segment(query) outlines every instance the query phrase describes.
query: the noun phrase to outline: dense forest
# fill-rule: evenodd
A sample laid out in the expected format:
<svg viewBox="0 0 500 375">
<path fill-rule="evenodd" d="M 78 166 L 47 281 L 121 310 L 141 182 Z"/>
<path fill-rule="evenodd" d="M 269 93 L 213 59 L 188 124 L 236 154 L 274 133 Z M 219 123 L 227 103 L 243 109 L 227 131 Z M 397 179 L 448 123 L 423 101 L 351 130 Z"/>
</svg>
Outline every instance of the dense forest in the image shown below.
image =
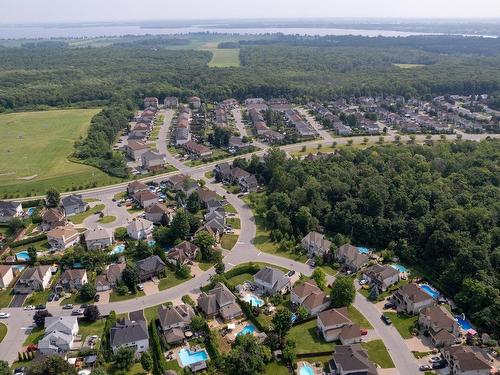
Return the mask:
<svg viewBox="0 0 500 375">
<path fill-rule="evenodd" d="M 479 142 L 440 143 L 433 146 L 415 145 L 392 145 L 372 147 L 364 150 L 344 148 L 331 157 L 316 161 L 286 159 L 285 153 L 279 150 L 272 150 L 261 163 L 256 157 L 251 162 L 238 161 L 249 171 L 255 173 L 267 187 L 265 201 L 259 206 L 274 239 L 291 239 L 297 242 L 311 230 L 323 231 L 332 238 L 378 249 L 387 249 L 418 270 L 455 301 L 459 307 L 480 327 L 499 336 L 500 332 L 500 142 L 495 140 Z"/>
</svg>

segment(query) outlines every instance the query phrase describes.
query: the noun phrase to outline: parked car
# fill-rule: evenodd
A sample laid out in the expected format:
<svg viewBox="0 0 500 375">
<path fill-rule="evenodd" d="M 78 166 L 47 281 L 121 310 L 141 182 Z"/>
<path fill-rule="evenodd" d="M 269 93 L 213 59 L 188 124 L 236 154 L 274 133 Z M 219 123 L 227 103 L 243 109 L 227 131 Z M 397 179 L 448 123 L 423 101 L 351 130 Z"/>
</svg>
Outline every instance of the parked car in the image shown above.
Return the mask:
<svg viewBox="0 0 500 375">
<path fill-rule="evenodd" d="M 392 323 L 391 319 L 385 315 L 383 314 L 381 317 L 382 321 L 387 325 L 391 325 Z"/>
<path fill-rule="evenodd" d="M 65 309 L 70 310 L 68 309 L 73 309 L 73 304 L 65 304 L 63 307 L 63 309 Z"/>
<path fill-rule="evenodd" d="M 36 308 L 32 305 L 28 305 L 24 307 L 24 310 L 33 310 Z"/>
<path fill-rule="evenodd" d="M 0 317 L 1 319 L 5 319 L 10 317 L 10 313 L 0 312 Z"/>
<path fill-rule="evenodd" d="M 432 369 L 430 365 L 424 364 L 422 365 L 420 365 L 419 368 L 420 371 L 428 371 Z"/>
<path fill-rule="evenodd" d="M 46 306 L 42 304 L 38 304 L 40 305 L 36 305 L 35 309 L 38 310 L 45 310 L 46 308 Z"/>
<path fill-rule="evenodd" d="M 396 307 L 394 302 L 392 301 L 385 303 L 383 307 L 385 308 L 383 309 L 392 309 Z"/>
<path fill-rule="evenodd" d="M 359 282 L 360 285 L 364 285 L 368 283 L 368 280 L 364 279 L 361 279 Z"/>
<path fill-rule="evenodd" d="M 137 288 L 139 291 L 143 291 L 144 290 L 144 286 L 140 284 L 139 285 L 138 283 Z"/>
<path fill-rule="evenodd" d="M 443 359 L 442 358 L 438 356 L 435 356 L 433 357 L 428 361 L 432 363 L 439 362 Z"/>
<path fill-rule="evenodd" d="M 48 298 L 48 302 L 52 302 L 54 300 L 55 296 L 55 294 L 51 293 L 53 294 L 50 294 Z"/>
<path fill-rule="evenodd" d="M 18 374 L 25 373 L 27 369 L 25 368 L 27 367 L 18 367 L 14 370 L 14 374 Z"/>
<path fill-rule="evenodd" d="M 76 309 L 72 311 L 72 315 L 76 316 L 83 315 L 84 311 L 83 309 Z"/>
<path fill-rule="evenodd" d="M 97 293 L 94 297 L 94 301 L 97 302 L 99 302 L 100 298 L 100 295 L 98 294 Z"/>
<path fill-rule="evenodd" d="M 438 362 L 433 362 L 432 365 L 432 369 L 442 369 L 446 367 L 447 366 L 447 362 L 444 360 L 442 360 Z"/>
</svg>

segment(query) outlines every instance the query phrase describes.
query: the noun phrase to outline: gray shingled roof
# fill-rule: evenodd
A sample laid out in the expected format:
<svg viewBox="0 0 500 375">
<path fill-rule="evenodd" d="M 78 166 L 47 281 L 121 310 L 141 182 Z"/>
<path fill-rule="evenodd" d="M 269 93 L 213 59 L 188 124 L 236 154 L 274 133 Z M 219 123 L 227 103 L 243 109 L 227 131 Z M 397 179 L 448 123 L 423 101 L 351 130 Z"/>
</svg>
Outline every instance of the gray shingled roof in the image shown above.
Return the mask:
<svg viewBox="0 0 500 375">
<path fill-rule="evenodd" d="M 117 325 L 110 330 L 110 343 L 112 347 L 116 347 L 133 342 L 146 339 L 149 339 L 149 336 L 146 324 L 144 321 L 134 322 L 128 320 L 124 320 L 117 323 Z"/>
</svg>

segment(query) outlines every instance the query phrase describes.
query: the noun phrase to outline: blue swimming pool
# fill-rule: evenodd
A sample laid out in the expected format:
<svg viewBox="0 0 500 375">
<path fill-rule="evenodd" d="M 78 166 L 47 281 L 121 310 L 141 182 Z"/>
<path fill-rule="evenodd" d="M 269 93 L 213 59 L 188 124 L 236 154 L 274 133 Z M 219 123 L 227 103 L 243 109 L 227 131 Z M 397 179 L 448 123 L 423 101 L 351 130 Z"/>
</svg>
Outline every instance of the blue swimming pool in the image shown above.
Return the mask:
<svg viewBox="0 0 500 375">
<path fill-rule="evenodd" d="M 27 215 L 32 216 L 34 212 L 35 212 L 37 208 L 35 207 L 28 207 L 26 211 Z"/>
<path fill-rule="evenodd" d="M 244 297 L 244 301 L 245 301 L 251 305 L 253 307 L 261 307 L 264 303 L 264 301 L 256 296 L 252 294 L 250 294 Z"/>
<path fill-rule="evenodd" d="M 308 364 L 303 364 L 299 372 L 300 375 L 314 375 L 314 369 Z"/>
<path fill-rule="evenodd" d="M 110 253 L 112 255 L 119 254 L 123 253 L 125 249 L 125 245 L 124 244 L 120 244 L 115 246 Z"/>
<path fill-rule="evenodd" d="M 17 253 L 16 252 L 16 257 L 18 260 L 19 261 L 29 261 L 30 259 L 30 257 L 27 251 L 22 251 Z"/>
<path fill-rule="evenodd" d="M 208 355 L 206 351 L 207 350 L 204 350 L 193 352 L 188 349 L 183 348 L 179 352 L 179 357 L 181 361 L 183 367 L 191 365 L 200 362 L 209 360 L 208 359 Z"/>
<path fill-rule="evenodd" d="M 368 248 L 364 247 L 357 247 L 358 252 L 362 254 L 369 254 L 370 252 L 370 250 Z"/>
<path fill-rule="evenodd" d="M 75 269 L 82 269 L 84 268 L 81 262 L 74 262 L 73 267 Z"/>
<path fill-rule="evenodd" d="M 147 245 L 151 247 L 155 246 L 156 242 L 155 240 L 150 240 L 147 242 L 149 244 Z"/>
<path fill-rule="evenodd" d="M 253 325 L 249 324 L 250 325 L 246 325 L 237 335 L 238 336 L 244 335 L 251 334 L 253 335 L 255 332 L 255 327 Z"/>
<path fill-rule="evenodd" d="M 457 315 L 456 318 L 456 320 L 461 328 L 466 331 L 474 328 L 470 322 L 468 320 L 464 319 L 464 317 Z"/>
<path fill-rule="evenodd" d="M 432 298 L 437 299 L 439 296 L 439 292 L 429 285 L 427 284 L 419 284 L 419 287 L 425 292 L 431 296 Z"/>
<path fill-rule="evenodd" d="M 294 313 L 292 313 L 291 320 L 293 324 L 298 318 L 296 314 Z"/>
<path fill-rule="evenodd" d="M 401 273 L 407 273 L 408 271 L 408 269 L 402 265 L 400 264 L 391 264 L 391 268 L 392 267 L 397 270 Z"/>
</svg>

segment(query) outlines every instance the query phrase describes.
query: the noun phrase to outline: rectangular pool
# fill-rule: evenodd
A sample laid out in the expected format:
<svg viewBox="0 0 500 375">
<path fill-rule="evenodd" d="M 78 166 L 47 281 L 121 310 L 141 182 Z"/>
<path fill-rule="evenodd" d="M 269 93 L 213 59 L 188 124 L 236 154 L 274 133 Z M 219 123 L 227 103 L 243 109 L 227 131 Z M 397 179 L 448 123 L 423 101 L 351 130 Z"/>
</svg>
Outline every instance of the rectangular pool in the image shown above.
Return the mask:
<svg viewBox="0 0 500 375">
<path fill-rule="evenodd" d="M 408 271 L 408 269 L 402 265 L 400 264 L 391 264 L 391 267 L 397 270 L 401 273 L 407 273 Z"/>
<path fill-rule="evenodd" d="M 470 322 L 465 319 L 464 318 L 464 317 L 457 315 L 456 318 L 457 322 L 461 328 L 465 331 L 469 330 L 474 328 Z"/>
<path fill-rule="evenodd" d="M 184 348 L 179 351 L 179 357 L 181 361 L 183 367 L 190 366 L 190 365 L 208 360 L 208 355 L 205 349 L 199 351 L 193 352 L 188 349 Z"/>
<path fill-rule="evenodd" d="M 364 247 L 357 247 L 358 252 L 362 254 L 369 254 L 370 252 L 370 250 L 368 248 Z"/>
<path fill-rule="evenodd" d="M 436 299 L 439 297 L 439 292 L 429 285 L 427 284 L 419 284 L 419 286 L 422 290 L 433 298 Z"/>
</svg>

